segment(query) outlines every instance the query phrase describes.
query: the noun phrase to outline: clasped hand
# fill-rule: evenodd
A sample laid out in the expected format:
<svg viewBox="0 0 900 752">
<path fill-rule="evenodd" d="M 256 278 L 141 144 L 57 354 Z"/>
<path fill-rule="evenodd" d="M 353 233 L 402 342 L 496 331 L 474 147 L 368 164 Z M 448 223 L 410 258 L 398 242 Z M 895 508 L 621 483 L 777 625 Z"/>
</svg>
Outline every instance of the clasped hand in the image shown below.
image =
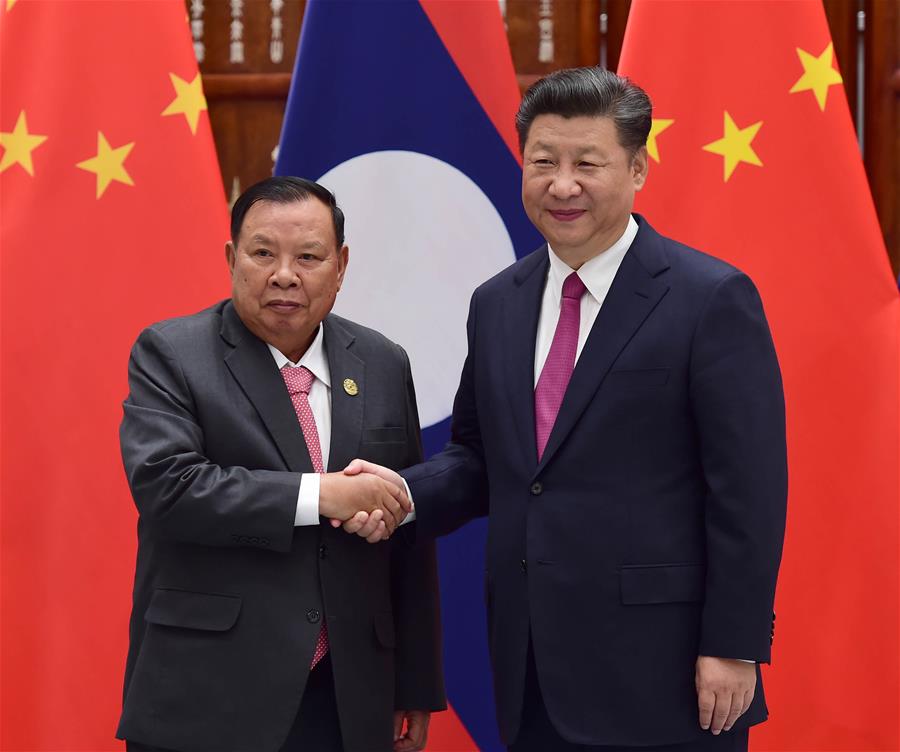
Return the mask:
<svg viewBox="0 0 900 752">
<path fill-rule="evenodd" d="M 350 532 L 359 533 L 364 532 L 368 541 L 374 542 L 390 536 L 411 510 L 412 506 L 401 480 L 399 485 L 370 472 L 362 472 L 354 466 L 360 461 L 355 460 L 344 472 L 323 474 L 320 481 L 319 510 L 321 515 L 330 518 L 334 527 L 342 525 Z"/>
</svg>

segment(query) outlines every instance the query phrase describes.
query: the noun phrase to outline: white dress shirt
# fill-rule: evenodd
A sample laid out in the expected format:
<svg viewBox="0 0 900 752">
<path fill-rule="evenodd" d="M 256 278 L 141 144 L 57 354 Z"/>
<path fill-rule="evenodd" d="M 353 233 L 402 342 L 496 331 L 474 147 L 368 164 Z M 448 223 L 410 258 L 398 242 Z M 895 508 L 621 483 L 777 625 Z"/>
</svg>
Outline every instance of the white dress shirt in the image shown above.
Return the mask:
<svg viewBox="0 0 900 752">
<path fill-rule="evenodd" d="M 279 370 L 286 365 L 297 367 L 303 366 L 310 370 L 315 377 L 311 386 L 308 400 L 315 420 L 321 448 L 323 466 L 327 471 L 329 458 L 331 431 L 331 385 L 330 370 L 324 350 L 323 328 L 320 324 L 314 340 L 298 362 L 292 362 L 276 348 L 269 344 L 269 349 Z M 319 473 L 303 473 L 301 479 L 295 516 L 295 526 L 319 524 L 319 499 L 320 477 Z"/>
<path fill-rule="evenodd" d="M 583 264 L 577 273 L 587 290 L 581 299 L 579 333 L 575 359 L 576 363 L 621 263 L 638 231 L 638 226 L 633 217 L 629 217 L 629 222 L 622 236 L 608 249 Z M 534 369 L 534 384 L 536 385 L 550 349 L 560 314 L 562 286 L 565 280 L 573 271 L 548 245 L 550 263 L 539 316 L 536 341 Z"/>
</svg>

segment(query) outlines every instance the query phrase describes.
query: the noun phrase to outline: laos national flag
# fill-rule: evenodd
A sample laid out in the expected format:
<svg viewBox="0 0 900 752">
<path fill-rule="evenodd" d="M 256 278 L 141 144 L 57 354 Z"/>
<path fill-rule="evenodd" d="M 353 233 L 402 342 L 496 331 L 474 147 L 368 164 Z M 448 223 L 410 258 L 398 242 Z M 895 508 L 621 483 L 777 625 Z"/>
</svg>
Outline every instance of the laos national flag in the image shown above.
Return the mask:
<svg viewBox="0 0 900 752">
<path fill-rule="evenodd" d="M 335 311 L 376 329 L 406 348 L 411 360 L 426 453 L 438 451 L 448 438 L 452 403 L 466 351 L 465 324 L 469 298 L 476 286 L 536 247 L 541 240 L 524 215 L 520 199 L 520 168 L 513 121 L 520 98 L 497 0 L 451 3 L 434 0 L 388 2 L 312 0 L 308 1 L 275 171 L 315 179 L 333 191 L 346 214 L 350 265 Z M 483 596 L 485 521 L 479 519 L 439 544 L 444 625 L 445 666 L 450 712 L 433 716 L 429 751 L 499 750 L 486 642 Z"/>
</svg>

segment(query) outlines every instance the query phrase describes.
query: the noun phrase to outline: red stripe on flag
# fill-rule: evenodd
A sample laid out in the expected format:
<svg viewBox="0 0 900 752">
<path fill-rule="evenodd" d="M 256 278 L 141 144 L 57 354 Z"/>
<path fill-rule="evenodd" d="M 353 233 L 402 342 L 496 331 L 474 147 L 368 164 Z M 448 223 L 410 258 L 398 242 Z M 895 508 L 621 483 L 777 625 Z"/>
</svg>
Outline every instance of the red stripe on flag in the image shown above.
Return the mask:
<svg viewBox="0 0 900 752">
<path fill-rule="evenodd" d="M 521 163 L 514 120 L 520 101 L 520 97 L 507 37 L 498 3 L 493 0 L 450 2 L 443 0 L 420 0 L 422 7 L 452 58 L 479 102 L 516 159 Z"/>
<path fill-rule="evenodd" d="M 433 714 L 430 721 L 428 743 L 425 752 L 478 752 L 478 748 L 452 707 L 448 705 L 447 711 Z"/>
</svg>

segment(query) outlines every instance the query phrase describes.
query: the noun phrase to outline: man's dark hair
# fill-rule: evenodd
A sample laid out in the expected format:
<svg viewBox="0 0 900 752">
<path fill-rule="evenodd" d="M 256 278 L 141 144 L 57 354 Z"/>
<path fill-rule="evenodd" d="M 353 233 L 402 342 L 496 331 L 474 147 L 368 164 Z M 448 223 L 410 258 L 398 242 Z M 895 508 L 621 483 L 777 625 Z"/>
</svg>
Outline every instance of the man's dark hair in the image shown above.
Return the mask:
<svg viewBox="0 0 900 752">
<path fill-rule="evenodd" d="M 608 117 L 614 121 L 620 145 L 632 155 L 646 143 L 651 127 L 652 105 L 646 92 L 626 78 L 599 67 L 583 67 L 559 70 L 537 81 L 525 93 L 516 117 L 520 151 L 524 152 L 524 147 L 533 120 L 541 114 L 553 114 L 568 118 L 579 116 Z"/>
<path fill-rule="evenodd" d="M 297 177 L 283 176 L 275 176 L 261 181 L 248 188 L 237 200 L 233 206 L 231 214 L 231 241 L 236 244 L 245 217 L 251 206 L 257 202 L 262 201 L 285 204 L 314 198 L 320 201 L 331 210 L 333 225 L 338 248 L 344 245 L 344 214 L 337 204 L 335 197 L 328 189 L 313 181 Z"/>
</svg>

